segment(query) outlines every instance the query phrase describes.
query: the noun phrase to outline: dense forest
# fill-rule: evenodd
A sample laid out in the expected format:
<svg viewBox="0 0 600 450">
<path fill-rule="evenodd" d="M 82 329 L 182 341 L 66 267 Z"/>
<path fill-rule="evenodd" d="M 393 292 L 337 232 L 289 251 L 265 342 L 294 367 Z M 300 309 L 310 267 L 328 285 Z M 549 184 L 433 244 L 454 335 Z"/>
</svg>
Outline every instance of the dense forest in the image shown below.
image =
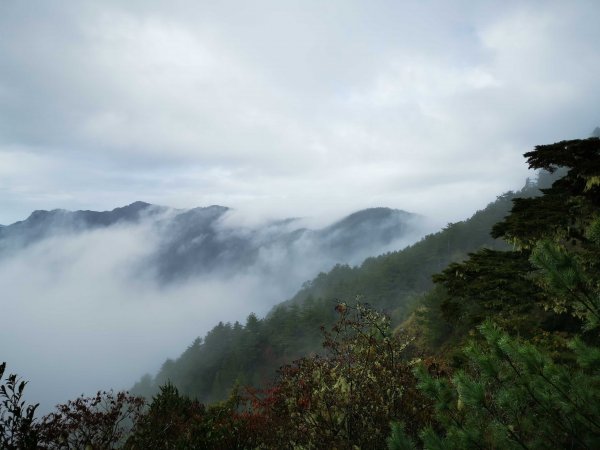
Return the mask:
<svg viewBox="0 0 600 450">
<path fill-rule="evenodd" d="M 125 448 L 129 449 L 240 448 L 434 449 L 495 448 L 545 449 L 556 448 L 599 449 L 600 445 L 600 139 L 592 138 L 539 146 L 525 155 L 530 168 L 542 171 L 539 179 L 515 193 L 506 193 L 467 221 L 453 224 L 406 249 L 366 260 L 360 267 L 339 266 L 307 283 L 296 296 L 273 309 L 265 319 L 250 315 L 245 324 L 219 324 L 202 339 L 198 339 L 175 361 L 166 361 L 157 377 L 146 376 L 135 386 L 134 393 L 153 396 L 148 400 L 126 393 L 101 392 L 95 397 L 74 399 L 40 420 L 22 398 L 26 384 L 12 373 L 4 379 L 5 365 L 0 366 L 0 440 L 1 448 Z"/>
</svg>

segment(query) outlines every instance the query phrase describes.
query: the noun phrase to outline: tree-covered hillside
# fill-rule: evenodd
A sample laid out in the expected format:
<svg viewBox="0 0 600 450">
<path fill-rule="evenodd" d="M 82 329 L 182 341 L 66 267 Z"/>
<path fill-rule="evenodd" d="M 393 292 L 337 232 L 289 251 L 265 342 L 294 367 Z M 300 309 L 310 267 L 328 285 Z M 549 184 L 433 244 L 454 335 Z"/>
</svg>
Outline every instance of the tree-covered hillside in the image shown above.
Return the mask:
<svg viewBox="0 0 600 450">
<path fill-rule="evenodd" d="M 330 326 L 336 319 L 334 308 L 338 301 L 361 299 L 377 309 L 391 315 L 396 325 L 405 319 L 417 300 L 432 287 L 431 277 L 451 263 L 463 260 L 469 253 L 484 247 L 491 249 L 504 249 L 508 247 L 504 241 L 490 236 L 491 227 L 506 216 L 510 209 L 514 198 L 540 195 L 539 187 L 548 186 L 557 176 L 544 171 L 536 182 L 528 182 L 520 191 L 505 193 L 467 220 L 446 226 L 442 231 L 430 235 L 403 250 L 367 259 L 359 266 L 338 265 L 327 273 L 322 273 L 303 287 L 293 298 L 277 306 L 262 320 L 251 314 L 245 324 L 218 323 L 203 339 L 197 338 L 177 360 L 167 360 L 154 378 L 147 374 L 133 389 L 136 394 L 149 396 L 155 393 L 160 385 L 170 381 L 185 394 L 207 402 L 223 399 L 236 383 L 262 385 L 273 377 L 278 367 L 308 353 L 320 351 L 321 337 L 319 325 Z"/>
</svg>

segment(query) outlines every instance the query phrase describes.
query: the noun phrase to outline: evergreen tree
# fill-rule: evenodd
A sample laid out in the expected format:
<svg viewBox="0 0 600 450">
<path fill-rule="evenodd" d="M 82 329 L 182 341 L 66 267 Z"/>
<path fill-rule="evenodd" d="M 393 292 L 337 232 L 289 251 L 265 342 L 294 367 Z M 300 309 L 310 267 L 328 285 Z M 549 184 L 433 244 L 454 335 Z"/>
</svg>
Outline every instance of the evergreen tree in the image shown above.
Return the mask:
<svg viewBox="0 0 600 450">
<path fill-rule="evenodd" d="M 428 449 L 465 448 L 520 448 L 524 449 L 567 448 L 591 449 L 600 447 L 600 354 L 598 329 L 600 322 L 600 139 L 594 138 L 536 147 L 535 151 L 526 154 L 530 167 L 552 172 L 563 166 L 565 174 L 539 197 L 515 200 L 511 214 L 493 228 L 493 236 L 509 240 L 515 246 L 515 251 L 501 253 L 485 251 L 474 254 L 464 263 L 452 265 L 435 279 L 448 295 L 437 304 L 446 317 L 463 326 L 463 332 L 482 319 L 484 323 L 477 327 L 482 339 L 472 339 L 464 349 L 465 363 L 451 378 L 433 377 L 423 367 L 416 371 L 422 389 L 435 403 L 435 421 L 421 432 L 419 441 L 411 440 L 399 425 L 394 427 L 388 442 L 390 448 L 410 448 L 416 444 Z M 522 327 L 513 328 L 519 317 L 530 318 L 532 312 L 523 308 L 542 305 L 550 316 L 560 317 L 571 316 L 571 321 L 552 321 L 554 328 L 544 330 L 546 334 L 530 336 Z M 557 339 L 568 330 L 565 350 L 557 355 L 545 338 L 551 331 Z M 500 322 L 508 329 L 519 332 L 520 337 L 513 337 L 493 323 Z"/>
<path fill-rule="evenodd" d="M 600 350 L 586 345 L 579 339 L 569 343 L 575 357 L 575 365 L 558 364 L 545 352 L 530 343 L 511 337 L 488 320 L 478 328 L 485 341 L 481 343 L 475 341 L 465 348 L 468 364 L 467 368 L 456 372 L 451 379 L 434 378 L 423 369 L 417 370 L 419 386 L 434 402 L 437 420 L 443 431 L 439 432 L 432 427 L 425 428 L 420 435 L 422 445 L 428 449 L 504 448 L 509 449 L 536 449 L 561 448 L 594 449 L 600 447 Z M 400 429 L 395 428 L 389 444 L 390 448 L 402 448 L 412 442 Z"/>
</svg>

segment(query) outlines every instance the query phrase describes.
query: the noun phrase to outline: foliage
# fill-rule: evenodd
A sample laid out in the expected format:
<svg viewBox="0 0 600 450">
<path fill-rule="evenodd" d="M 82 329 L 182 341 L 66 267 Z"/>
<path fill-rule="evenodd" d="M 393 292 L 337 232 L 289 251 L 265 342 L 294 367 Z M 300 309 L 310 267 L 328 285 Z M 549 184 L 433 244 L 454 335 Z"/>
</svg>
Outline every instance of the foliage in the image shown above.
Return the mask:
<svg viewBox="0 0 600 450">
<path fill-rule="evenodd" d="M 23 395 L 27 382 L 22 380 L 15 374 L 9 374 L 4 382 L 2 381 L 6 367 L 6 362 L 0 363 L 0 448 L 7 450 L 20 449 L 37 449 L 38 435 L 35 419 L 35 414 L 38 404 L 32 405 L 26 405 Z"/>
<path fill-rule="evenodd" d="M 476 324 L 482 339 L 472 339 L 464 349 L 465 361 L 452 378 L 433 377 L 423 368 L 417 370 L 419 386 L 435 403 L 437 430 L 429 426 L 421 431 L 419 440 L 413 440 L 399 427 L 395 427 L 389 439 L 389 448 L 407 448 L 418 443 L 428 449 L 457 448 L 598 448 L 600 444 L 600 344 L 598 330 L 600 322 L 600 224 L 598 208 L 600 204 L 600 139 L 588 139 L 535 147 L 535 151 L 526 154 L 531 167 L 552 170 L 567 165 L 566 175 L 542 191 L 544 196 L 527 199 L 515 199 L 511 213 L 493 229 L 493 234 L 514 242 L 515 250 L 511 252 L 479 251 L 462 263 L 452 265 L 434 279 L 444 288 L 445 297 L 433 304 L 446 318 L 456 324 L 454 332 L 466 337 L 470 336 L 469 329 Z M 521 336 L 516 338 L 501 330 L 496 323 Z M 561 340 L 567 343 L 559 353 L 553 345 Z M 546 310 L 540 323 L 540 306 Z M 539 330 L 527 329 L 529 325 L 541 326 Z"/>
<path fill-rule="evenodd" d="M 558 167 L 568 168 L 566 175 L 555 181 L 549 189 L 542 189 L 544 196 L 524 199 L 516 199 L 510 215 L 494 226 L 492 233 L 493 237 L 502 237 L 524 248 L 531 248 L 533 244 L 544 237 L 559 238 L 565 242 L 571 240 L 576 243 L 585 239 L 584 232 L 600 203 L 600 138 L 592 138 L 584 140 L 563 141 L 550 145 L 536 146 L 535 150 L 526 154 L 530 168 L 556 171 Z"/>
<path fill-rule="evenodd" d="M 536 244 L 531 259 L 534 265 L 540 269 L 538 280 L 551 295 L 546 305 L 557 313 L 568 312 L 585 322 L 585 330 L 594 330 L 600 326 L 600 298 L 598 289 L 600 278 L 597 272 L 597 262 L 587 264 L 582 260 L 582 256 L 589 257 L 591 252 L 568 251 L 562 246 L 550 240 L 541 240 Z M 594 258 L 600 257 L 600 247 L 595 245 Z M 593 270 L 586 270 L 586 264 Z"/>
<path fill-rule="evenodd" d="M 411 438 L 407 436 L 404 427 L 404 423 L 392 422 L 390 427 L 391 429 L 391 433 L 387 440 L 387 445 L 389 450 L 414 450 L 417 448 Z"/>
<path fill-rule="evenodd" d="M 440 285 L 436 285 L 428 292 L 420 298 L 418 304 L 410 318 L 402 324 L 403 328 L 410 331 L 415 338 L 416 346 L 429 354 L 442 352 L 454 331 L 456 325 L 448 320 L 442 310 L 441 305 L 447 301 L 449 296 L 445 289 Z"/>
<path fill-rule="evenodd" d="M 600 138 L 563 142 L 547 146 L 538 146 L 535 151 L 526 154 L 531 168 L 561 172 L 563 176 L 541 191 L 543 195 L 526 198 L 514 198 L 512 212 L 493 228 L 492 234 L 515 244 L 513 251 L 499 251 L 484 249 L 470 255 L 466 261 L 451 264 L 433 279 L 447 293 L 432 310 L 427 310 L 424 316 L 440 314 L 445 320 L 453 325 L 450 342 L 455 346 L 469 336 L 470 331 L 487 317 L 493 316 L 496 322 L 508 331 L 537 340 L 552 340 L 556 342 L 559 335 L 566 337 L 577 334 L 585 322 L 584 332 L 595 329 L 600 321 L 600 300 L 597 289 L 600 284 L 600 223 L 598 216 L 598 187 L 589 181 L 594 179 L 594 167 L 600 166 Z M 568 168 L 557 169 L 568 162 Z"/>
<path fill-rule="evenodd" d="M 170 384 L 162 386 L 160 392 L 152 401 L 147 412 L 136 422 L 133 435 L 128 439 L 127 447 L 132 449 L 137 448 L 154 448 L 158 449 L 183 448 L 186 443 L 182 441 L 182 436 L 191 423 L 204 413 L 204 406 L 196 401 L 181 396 L 176 388 Z"/>
<path fill-rule="evenodd" d="M 520 333 L 529 333 L 533 327 L 538 327 L 541 323 L 535 323 L 535 319 L 542 320 L 543 316 L 540 305 L 542 293 L 531 281 L 530 273 L 534 270 L 526 252 L 483 250 L 470 254 L 468 260 L 462 263 L 452 263 L 441 273 L 433 277 L 434 281 L 445 288 L 448 295 L 440 305 L 441 312 L 445 320 L 454 324 L 458 332 L 463 334 L 482 322 L 486 317 L 493 316 L 498 323 Z"/>
<path fill-rule="evenodd" d="M 78 448 L 107 449 L 118 448 L 122 445 L 132 426 L 140 416 L 145 401 L 141 398 L 131 396 L 124 392 L 99 392 L 93 397 L 80 397 L 65 404 L 58 405 L 55 411 L 38 420 L 35 415 L 38 404 L 26 406 L 23 396 L 27 382 L 20 380 L 17 375 L 11 373 L 0 387 L 0 448 L 8 450 L 47 449 L 69 449 Z M 4 373 L 6 363 L 1 363 L 0 368 L 0 381 Z"/>
<path fill-rule="evenodd" d="M 147 412 L 136 424 L 132 434 L 124 448 L 132 450 L 137 449 L 221 449 L 225 450 L 251 448 L 255 447 L 255 437 L 256 433 L 249 424 L 248 416 L 240 412 L 240 408 L 243 402 L 237 392 L 233 393 L 227 401 L 207 407 L 197 401 L 181 395 L 177 389 L 171 383 L 162 386 L 159 394 L 154 397 Z"/>
<path fill-rule="evenodd" d="M 278 441 L 275 448 L 380 448 L 384 446 L 391 420 L 404 420 L 410 432 L 415 432 L 430 419 L 431 406 L 425 397 L 418 392 L 410 364 L 403 360 L 402 355 L 409 342 L 405 337 L 394 335 L 391 331 L 389 318 L 363 305 L 352 307 L 340 303 L 337 308 L 339 319 L 330 332 L 325 332 L 324 346 L 328 352 L 323 356 L 306 357 L 282 368 L 267 400 L 267 406 L 261 405 L 269 417 L 279 419 L 270 421 L 269 428 Z"/>
<path fill-rule="evenodd" d="M 338 320 L 329 332 L 323 329 L 325 354 L 308 356 L 281 368 L 278 376 L 269 388 L 234 390 L 227 401 L 206 407 L 181 395 L 174 386 L 167 384 L 153 400 L 147 412 L 137 423 L 126 448 L 159 448 L 167 449 L 190 448 L 379 448 L 385 446 L 391 420 L 401 420 L 407 424 L 407 430 L 414 434 L 430 420 L 432 410 L 430 401 L 418 391 L 416 379 L 412 372 L 412 366 L 402 356 L 410 340 L 392 332 L 389 318 L 364 305 L 350 306 L 340 303 L 336 309 Z M 439 375 L 442 366 L 428 359 L 428 367 Z"/>
<path fill-rule="evenodd" d="M 422 368 L 416 371 L 420 381 L 419 386 L 435 403 L 436 419 L 442 424 L 443 432 L 439 434 L 430 427 L 423 430 L 420 436 L 426 449 L 500 448 L 515 449 L 575 448 L 592 449 L 600 446 L 600 354 L 597 348 L 589 347 L 579 341 L 572 341 L 571 346 L 576 358 L 575 367 L 555 362 L 544 352 L 530 343 L 511 337 L 488 320 L 478 328 L 485 343 L 473 342 L 464 349 L 469 362 L 467 370 L 457 371 L 451 379 L 433 377 Z M 405 434 L 397 430 L 390 440 L 394 442 L 412 442 Z"/>
<path fill-rule="evenodd" d="M 95 396 L 87 397 L 82 396 L 63 404 L 56 406 L 56 410 L 43 418 L 40 424 L 40 434 L 44 448 L 55 449 L 90 448 L 107 449 L 118 448 L 122 445 L 132 426 L 140 417 L 144 404 L 144 399 L 130 395 L 125 392 L 99 391 Z"/>
</svg>

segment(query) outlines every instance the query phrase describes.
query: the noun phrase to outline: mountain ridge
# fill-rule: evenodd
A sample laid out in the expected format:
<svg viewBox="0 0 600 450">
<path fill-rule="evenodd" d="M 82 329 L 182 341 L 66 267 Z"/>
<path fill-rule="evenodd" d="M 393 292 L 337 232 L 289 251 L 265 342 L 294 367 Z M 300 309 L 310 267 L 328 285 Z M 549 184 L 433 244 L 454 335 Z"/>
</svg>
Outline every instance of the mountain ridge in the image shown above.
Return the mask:
<svg viewBox="0 0 600 450">
<path fill-rule="evenodd" d="M 33 211 L 26 219 L 0 228 L 0 258 L 50 237 L 68 238 L 85 232 L 103 229 L 110 230 L 116 226 L 144 226 L 149 238 L 147 245 L 155 245 L 144 260 L 138 263 L 143 267 L 151 267 L 155 277 L 163 284 L 217 273 L 231 276 L 253 270 L 279 271 L 280 276 L 287 275 L 277 269 L 282 265 L 290 268 L 295 264 L 311 264 L 321 258 L 318 268 L 325 269 L 337 263 L 355 264 L 396 244 L 403 246 L 411 241 L 410 235 L 417 233 L 424 227 L 424 217 L 398 209 L 381 207 L 364 209 L 345 216 L 325 227 L 312 229 L 303 226 L 297 218 L 275 220 L 253 227 L 239 225 L 225 219 L 233 209 L 219 205 L 202 206 L 188 209 L 178 209 L 138 201 L 106 211 L 53 209 Z"/>
</svg>

